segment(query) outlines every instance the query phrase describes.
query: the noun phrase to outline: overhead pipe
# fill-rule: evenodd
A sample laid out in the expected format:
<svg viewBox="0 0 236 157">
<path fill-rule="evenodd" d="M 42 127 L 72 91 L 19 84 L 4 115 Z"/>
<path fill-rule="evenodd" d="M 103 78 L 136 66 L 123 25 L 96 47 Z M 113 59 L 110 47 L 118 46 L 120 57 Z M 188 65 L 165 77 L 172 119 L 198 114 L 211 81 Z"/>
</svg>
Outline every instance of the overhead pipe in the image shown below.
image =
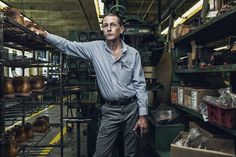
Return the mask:
<svg viewBox="0 0 236 157">
<path fill-rule="evenodd" d="M 174 10 L 180 6 L 186 1 L 184 0 L 171 0 L 171 3 L 170 3 L 168 8 L 164 10 L 161 16 L 161 21 L 166 20 L 171 13 L 173 9 Z"/>
<path fill-rule="evenodd" d="M 162 6 L 161 1 L 162 0 L 157 0 L 158 6 L 157 7 L 158 11 L 157 9 L 158 15 L 157 20 L 159 24 L 158 27 L 158 33 L 161 33 L 161 20 L 162 22 L 161 17 L 161 13 L 162 15 L 161 8 L 161 4 Z"/>
<path fill-rule="evenodd" d="M 83 11 L 84 14 L 88 23 L 91 30 L 93 29 L 87 14 L 84 7 L 83 6 L 82 2 L 80 1 L 82 0 L 79 0 L 79 2 Z"/>
<path fill-rule="evenodd" d="M 155 0 L 153 0 L 150 4 L 148 8 L 143 17 L 143 21 L 145 19 L 151 8 L 154 3 Z"/>
<path fill-rule="evenodd" d="M 161 9 L 162 5 L 161 0 L 156 0 L 157 2 L 157 14 L 152 22 L 153 27 L 154 26 L 159 26 L 155 28 L 159 28 L 157 30 L 158 34 L 161 30 L 161 13 L 162 13 Z"/>
<path fill-rule="evenodd" d="M 143 0 L 141 4 L 137 13 L 137 17 L 139 15 L 143 5 L 145 0 Z"/>
</svg>

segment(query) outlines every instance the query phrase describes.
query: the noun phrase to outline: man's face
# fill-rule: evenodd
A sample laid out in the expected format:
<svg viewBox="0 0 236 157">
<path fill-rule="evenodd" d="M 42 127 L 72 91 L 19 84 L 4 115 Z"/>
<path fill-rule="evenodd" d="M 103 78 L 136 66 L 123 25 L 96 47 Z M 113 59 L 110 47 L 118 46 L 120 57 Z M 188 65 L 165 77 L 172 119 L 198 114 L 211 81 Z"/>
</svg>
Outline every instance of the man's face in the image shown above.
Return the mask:
<svg viewBox="0 0 236 157">
<path fill-rule="evenodd" d="M 110 41 L 119 39 L 121 33 L 123 33 L 124 29 L 124 27 L 119 25 L 118 21 L 119 21 L 118 17 L 114 16 L 106 16 L 103 20 L 103 32 L 106 39 L 106 40 Z"/>
</svg>

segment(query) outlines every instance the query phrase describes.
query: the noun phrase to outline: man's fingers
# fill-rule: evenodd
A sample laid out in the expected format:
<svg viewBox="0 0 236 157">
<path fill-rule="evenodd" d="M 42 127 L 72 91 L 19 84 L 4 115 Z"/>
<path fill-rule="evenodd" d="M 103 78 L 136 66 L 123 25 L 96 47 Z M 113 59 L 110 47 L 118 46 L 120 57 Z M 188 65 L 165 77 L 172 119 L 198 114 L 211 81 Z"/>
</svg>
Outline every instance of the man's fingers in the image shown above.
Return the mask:
<svg viewBox="0 0 236 157">
<path fill-rule="evenodd" d="M 140 128 L 141 133 L 141 137 L 143 137 L 145 133 L 144 132 L 144 128 Z"/>
<path fill-rule="evenodd" d="M 148 132 L 148 128 L 145 128 L 144 130 L 144 134 L 146 134 Z"/>
<path fill-rule="evenodd" d="M 133 129 L 135 132 L 138 127 L 138 123 L 136 123 L 134 129 Z"/>
</svg>

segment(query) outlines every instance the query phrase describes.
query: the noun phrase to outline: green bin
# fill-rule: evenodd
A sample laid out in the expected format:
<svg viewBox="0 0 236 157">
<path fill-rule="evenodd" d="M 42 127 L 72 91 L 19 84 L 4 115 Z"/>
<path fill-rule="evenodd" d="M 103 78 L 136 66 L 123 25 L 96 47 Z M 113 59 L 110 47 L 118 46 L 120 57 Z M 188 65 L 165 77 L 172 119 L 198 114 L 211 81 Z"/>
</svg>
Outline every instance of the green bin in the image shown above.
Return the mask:
<svg viewBox="0 0 236 157">
<path fill-rule="evenodd" d="M 161 157 L 168 157 L 170 156 L 169 151 L 170 153 L 170 146 L 173 141 L 182 130 L 184 130 L 184 125 L 182 124 L 172 124 L 170 125 L 156 125 L 154 130 L 155 132 L 155 139 L 154 146 L 155 150 L 160 156 Z"/>
</svg>

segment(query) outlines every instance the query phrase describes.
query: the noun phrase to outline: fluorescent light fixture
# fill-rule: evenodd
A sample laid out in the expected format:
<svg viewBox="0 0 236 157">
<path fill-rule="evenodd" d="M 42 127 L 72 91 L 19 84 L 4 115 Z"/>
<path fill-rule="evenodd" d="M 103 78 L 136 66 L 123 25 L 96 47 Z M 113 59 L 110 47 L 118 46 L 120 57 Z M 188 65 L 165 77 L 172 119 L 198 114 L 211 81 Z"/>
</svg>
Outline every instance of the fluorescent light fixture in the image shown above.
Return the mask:
<svg viewBox="0 0 236 157">
<path fill-rule="evenodd" d="M 224 46 L 216 48 L 213 50 L 218 51 L 226 49 L 229 49 L 229 46 Z"/>
<path fill-rule="evenodd" d="M 188 58 L 188 56 L 182 56 L 184 57 L 180 57 L 180 61 L 181 60 Z"/>
<path fill-rule="evenodd" d="M 102 26 L 101 21 L 102 23 L 102 18 L 100 18 L 100 15 L 104 15 L 104 2 L 103 4 L 102 0 L 94 0 L 96 10 L 98 21 L 100 25 L 100 29 L 102 30 Z"/>
<path fill-rule="evenodd" d="M 1 1 L 0 2 L 0 8 L 4 8 L 9 6 L 8 5 Z"/>
<path fill-rule="evenodd" d="M 177 20 L 175 20 L 174 25 L 175 28 L 178 24 L 182 24 L 183 23 L 198 12 L 199 11 L 202 9 L 203 4 L 203 0 L 201 0 L 198 2 L 192 7 L 188 10 L 180 17 L 179 16 Z M 166 35 L 168 33 L 169 27 L 168 27 L 162 31 L 161 34 Z"/>
</svg>

